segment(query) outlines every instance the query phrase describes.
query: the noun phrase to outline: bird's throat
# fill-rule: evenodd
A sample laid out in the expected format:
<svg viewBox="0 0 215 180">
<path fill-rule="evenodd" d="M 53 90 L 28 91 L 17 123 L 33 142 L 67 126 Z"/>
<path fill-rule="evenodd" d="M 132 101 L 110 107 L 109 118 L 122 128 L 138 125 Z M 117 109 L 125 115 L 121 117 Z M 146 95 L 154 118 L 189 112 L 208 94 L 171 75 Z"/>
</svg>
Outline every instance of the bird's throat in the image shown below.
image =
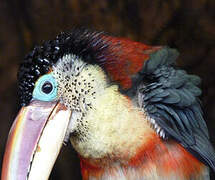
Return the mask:
<svg viewBox="0 0 215 180">
<path fill-rule="evenodd" d="M 93 103 L 93 107 L 88 113 L 84 121 L 87 125 L 87 129 L 85 134 L 86 138 L 82 141 L 78 140 L 81 139 L 76 137 L 75 136 L 71 138 L 72 144 L 82 157 L 96 159 L 100 159 L 108 157 L 110 159 L 122 159 L 127 161 L 137 152 L 135 151 L 155 135 L 154 131 L 150 127 L 149 123 L 147 121 L 146 114 L 132 104 L 131 100 L 126 97 L 119 92 L 117 86 L 110 86 L 103 91 L 96 99 Z"/>
<path fill-rule="evenodd" d="M 174 141 L 170 141 L 162 140 L 151 128 L 147 120 L 147 116 L 132 104 L 131 100 L 119 93 L 119 92 L 116 86 L 112 86 L 105 89 L 94 104 L 94 108 L 90 111 L 86 118 L 88 124 L 87 139 L 84 141 L 78 141 L 74 136 L 71 140 L 74 147 L 79 153 L 81 161 L 82 174 L 85 180 L 93 178 L 98 179 L 137 179 L 143 176 L 150 180 L 158 179 L 161 177 L 168 179 L 173 179 L 177 176 L 183 175 L 182 179 L 190 178 L 201 174 L 202 177 L 207 176 L 207 168 L 195 158 L 180 145 Z M 181 164 L 185 164 L 182 167 Z"/>
</svg>

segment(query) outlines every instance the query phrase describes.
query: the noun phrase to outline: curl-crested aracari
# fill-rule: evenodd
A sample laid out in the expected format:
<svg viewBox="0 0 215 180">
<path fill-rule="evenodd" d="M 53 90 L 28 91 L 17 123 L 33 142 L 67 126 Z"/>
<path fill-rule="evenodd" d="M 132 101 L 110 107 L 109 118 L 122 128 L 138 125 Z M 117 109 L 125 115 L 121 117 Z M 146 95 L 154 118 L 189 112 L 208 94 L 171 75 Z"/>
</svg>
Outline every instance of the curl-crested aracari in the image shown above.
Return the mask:
<svg viewBox="0 0 215 180">
<path fill-rule="evenodd" d="M 70 140 L 73 146 L 80 156 L 81 167 L 83 179 L 106 180 L 122 179 L 147 180 L 163 180 L 178 179 L 182 180 L 209 179 L 209 167 L 215 170 L 215 152 L 209 140 L 208 130 L 204 120 L 199 98 L 201 91 L 198 86 L 200 82 L 200 78 L 194 75 L 190 75 L 177 67 L 175 62 L 178 55 L 177 51 L 168 47 L 159 46 L 154 47 L 122 38 L 112 37 L 104 33 L 95 32 L 84 29 L 75 29 L 70 32 L 60 34 L 54 39 L 34 48 L 25 58 L 19 69 L 18 78 L 19 95 L 22 107 L 10 131 L 3 161 L 2 180 L 21 180 L 30 179 L 43 180 L 47 179 L 58 154 L 63 143 Z"/>
</svg>

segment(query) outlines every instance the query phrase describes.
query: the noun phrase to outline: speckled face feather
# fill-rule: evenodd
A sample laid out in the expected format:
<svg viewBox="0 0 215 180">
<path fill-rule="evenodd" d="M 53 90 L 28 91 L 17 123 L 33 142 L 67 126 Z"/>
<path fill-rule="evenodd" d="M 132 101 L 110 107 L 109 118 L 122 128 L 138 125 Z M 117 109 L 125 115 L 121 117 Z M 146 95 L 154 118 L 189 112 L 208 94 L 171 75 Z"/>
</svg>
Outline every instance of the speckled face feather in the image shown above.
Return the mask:
<svg viewBox="0 0 215 180">
<path fill-rule="evenodd" d="M 84 121 L 84 118 L 87 114 L 89 110 L 93 108 L 94 102 L 97 96 L 103 92 L 109 82 L 107 77 L 103 71 L 98 65 L 94 65 L 88 64 L 78 57 L 74 55 L 69 54 L 64 56 L 53 66 L 52 73 L 54 77 L 58 83 L 58 95 L 59 99 L 67 108 L 72 110 L 72 117 L 69 132 L 77 133 L 81 141 L 86 137 L 87 127 L 88 126 L 87 121 Z"/>
<path fill-rule="evenodd" d="M 30 53 L 26 55 L 23 62 L 20 66 L 18 73 L 18 85 L 19 89 L 18 91 L 21 105 L 24 106 L 28 104 L 32 98 L 32 94 L 36 80 L 42 75 L 48 73 L 53 65 L 61 58 L 66 54 L 73 54 L 81 58 L 86 62 L 91 63 L 100 61 L 99 59 L 103 58 L 103 62 L 105 57 L 98 55 L 107 48 L 107 43 L 101 38 L 102 34 L 97 32 L 90 31 L 86 29 L 75 29 L 69 33 L 62 33 L 53 40 L 47 41 L 40 46 L 36 46 Z"/>
</svg>

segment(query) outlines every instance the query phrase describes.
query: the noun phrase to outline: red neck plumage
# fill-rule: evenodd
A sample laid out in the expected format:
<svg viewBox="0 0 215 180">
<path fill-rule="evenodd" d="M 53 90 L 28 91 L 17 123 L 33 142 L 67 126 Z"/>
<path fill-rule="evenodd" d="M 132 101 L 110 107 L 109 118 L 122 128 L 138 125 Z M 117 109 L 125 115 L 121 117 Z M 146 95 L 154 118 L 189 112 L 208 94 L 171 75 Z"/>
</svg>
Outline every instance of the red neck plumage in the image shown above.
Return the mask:
<svg viewBox="0 0 215 180">
<path fill-rule="evenodd" d="M 105 179 L 109 176 L 110 179 L 121 179 L 125 178 L 128 179 L 136 179 L 139 177 L 143 177 L 146 179 L 152 179 L 158 177 L 165 179 L 171 179 L 177 177 L 180 179 L 187 179 L 195 177 L 202 174 L 205 170 L 205 166 L 195 158 L 188 152 L 179 144 L 174 141 L 162 141 L 156 134 L 151 137 L 154 139 L 150 139 L 147 144 L 144 144 L 141 148 L 137 149 L 136 154 L 126 162 L 122 159 L 117 159 L 117 157 L 113 159 L 107 158 L 94 160 L 90 159 L 85 159 L 80 156 L 82 175 L 84 180 L 93 179 L 99 180 L 100 179 Z"/>
</svg>

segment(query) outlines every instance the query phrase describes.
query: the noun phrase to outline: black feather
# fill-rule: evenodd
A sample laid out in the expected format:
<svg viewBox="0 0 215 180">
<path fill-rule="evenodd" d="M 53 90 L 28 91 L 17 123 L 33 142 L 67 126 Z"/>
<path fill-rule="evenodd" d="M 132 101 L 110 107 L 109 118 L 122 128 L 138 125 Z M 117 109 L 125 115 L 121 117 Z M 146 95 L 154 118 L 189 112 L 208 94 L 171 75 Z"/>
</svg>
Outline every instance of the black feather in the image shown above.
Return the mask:
<svg viewBox="0 0 215 180">
<path fill-rule="evenodd" d="M 73 54 L 81 58 L 88 63 L 94 64 L 100 62 L 105 61 L 104 51 L 108 45 L 101 37 L 103 34 L 99 32 L 91 31 L 84 28 L 74 29 L 71 31 L 62 33 L 55 38 L 54 40 L 50 40 L 45 42 L 40 46 L 36 46 L 32 51 L 25 56 L 24 61 L 20 66 L 18 73 L 18 92 L 22 107 L 28 104 L 32 98 L 32 94 L 35 82 L 42 75 L 47 73 L 50 69 L 53 64 L 54 64 L 62 57 L 66 54 Z M 25 87 L 25 90 L 22 88 Z"/>
</svg>

